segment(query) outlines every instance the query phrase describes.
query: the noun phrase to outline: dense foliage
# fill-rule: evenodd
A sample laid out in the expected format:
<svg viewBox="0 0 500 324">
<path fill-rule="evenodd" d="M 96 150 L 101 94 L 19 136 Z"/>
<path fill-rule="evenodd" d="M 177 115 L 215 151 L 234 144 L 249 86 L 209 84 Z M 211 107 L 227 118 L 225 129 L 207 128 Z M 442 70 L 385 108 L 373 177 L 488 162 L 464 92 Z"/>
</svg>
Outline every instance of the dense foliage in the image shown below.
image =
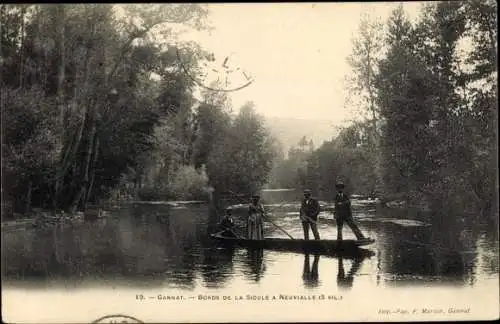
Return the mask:
<svg viewBox="0 0 500 324">
<path fill-rule="evenodd" d="M 367 112 L 365 119 L 344 128 L 334 140 L 326 143 L 308 155 L 306 167 L 301 169 L 293 185 L 304 186 L 330 194 L 335 180 L 341 177 L 355 193 L 377 195 L 382 198 L 400 199 L 412 204 L 424 204 L 441 208 L 456 207 L 465 210 L 489 212 L 496 208 L 498 183 L 497 164 L 497 39 L 496 2 L 488 0 L 471 0 L 425 3 L 416 23 L 410 22 L 401 6 L 394 10 L 385 25 L 363 17 L 358 36 L 354 41 L 353 52 L 349 59 L 352 69 L 351 88 L 353 102 Z M 290 158 L 277 168 L 289 164 L 288 174 L 296 173 L 296 164 L 291 165 Z M 302 170 L 307 170 L 309 185 L 299 180 Z"/>
<path fill-rule="evenodd" d="M 36 207 L 73 212 L 109 198 L 152 199 L 204 199 L 210 186 L 220 190 L 254 190 L 265 182 L 273 155 L 273 145 L 261 121 L 252 108 L 244 108 L 238 116 L 233 116 L 230 103 L 222 93 L 204 91 L 198 99 L 199 86 L 186 72 L 192 76 L 202 72 L 200 62 L 213 59 L 213 55 L 206 52 L 195 43 L 178 41 L 179 26 L 198 29 L 209 28 L 205 21 L 208 9 L 199 4 L 110 5 L 106 4 L 92 4 L 36 5 L 1 5 L 1 39 L 2 179 L 2 204 L 6 212 L 25 213 Z"/>
</svg>

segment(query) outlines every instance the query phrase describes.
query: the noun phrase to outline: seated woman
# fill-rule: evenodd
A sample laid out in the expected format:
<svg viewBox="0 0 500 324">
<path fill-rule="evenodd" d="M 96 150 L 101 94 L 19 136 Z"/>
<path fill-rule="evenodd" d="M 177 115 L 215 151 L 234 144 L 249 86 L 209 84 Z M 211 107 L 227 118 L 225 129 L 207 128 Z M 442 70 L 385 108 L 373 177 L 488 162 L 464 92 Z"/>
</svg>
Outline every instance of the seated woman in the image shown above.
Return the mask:
<svg viewBox="0 0 500 324">
<path fill-rule="evenodd" d="M 232 217 L 232 211 L 231 207 L 227 207 L 229 208 L 226 208 L 226 214 L 223 218 L 218 225 L 219 229 L 221 230 L 220 234 L 227 237 L 236 237 L 236 236 L 233 229 L 234 227 L 234 221 Z"/>
</svg>

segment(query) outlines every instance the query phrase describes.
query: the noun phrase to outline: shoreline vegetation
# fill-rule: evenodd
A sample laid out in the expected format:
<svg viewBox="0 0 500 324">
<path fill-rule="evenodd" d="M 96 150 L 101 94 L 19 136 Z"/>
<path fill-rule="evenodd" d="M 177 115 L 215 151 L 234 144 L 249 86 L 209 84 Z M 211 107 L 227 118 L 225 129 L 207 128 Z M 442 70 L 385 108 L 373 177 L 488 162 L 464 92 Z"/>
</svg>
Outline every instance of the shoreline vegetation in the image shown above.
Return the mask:
<svg viewBox="0 0 500 324">
<path fill-rule="evenodd" d="M 378 198 L 388 208 L 418 207 L 427 210 L 440 210 L 454 218 L 455 212 L 472 211 L 478 216 L 498 217 L 497 131 L 498 125 L 496 1 L 426 2 L 416 22 L 411 22 L 401 6 L 397 5 L 385 23 L 363 15 L 348 61 L 352 69 L 348 79 L 350 97 L 346 105 L 359 110 L 361 118 L 338 129 L 337 135 L 316 148 L 306 135 L 286 153 L 251 101 L 243 104 L 236 113 L 227 92 L 210 90 L 193 81 L 192 76 L 201 76 L 206 63 L 216 61 L 214 54 L 189 41 L 171 45 L 182 34 L 173 25 L 201 31 L 209 28 L 207 7 L 200 4 L 60 4 L 54 5 L 14 4 L 0 5 L 2 56 L 0 61 L 2 101 L 2 221 L 42 215 L 45 220 L 62 216 L 100 218 L 100 207 L 114 201 L 212 201 L 216 202 L 226 191 L 248 196 L 262 189 L 274 191 L 280 188 L 310 188 L 320 200 L 334 196 L 334 182 L 342 179 L 348 192 Z M 221 88 L 215 82 L 209 88 Z"/>
<path fill-rule="evenodd" d="M 277 145 L 252 102 L 247 102 L 235 113 L 226 92 L 209 90 L 224 87 L 217 82 L 204 85 L 194 82 L 194 77 L 202 76 L 202 66 L 221 59 L 190 40 L 173 43 L 184 31 L 209 29 L 207 5 L 197 4 L 58 4 L 53 6 L 40 4 L 0 5 L 2 56 L 0 66 L 4 77 L 1 81 L 2 101 L 2 217 L 6 220 L 33 214 L 36 209 L 50 211 L 51 217 L 92 213 L 92 206 L 115 200 L 206 200 L 211 187 L 218 192 L 226 190 L 249 193 L 263 186 L 275 155 Z"/>
<path fill-rule="evenodd" d="M 347 77 L 348 105 L 356 108 L 361 118 L 339 127 L 337 136 L 315 148 L 307 133 L 281 160 L 277 161 L 271 175 L 270 188 L 292 187 L 309 188 L 320 197 L 333 195 L 333 184 L 340 179 L 346 184 L 346 190 L 379 198 L 390 207 L 416 207 L 426 210 L 441 211 L 450 215 L 465 212 L 478 217 L 498 218 L 498 125 L 497 30 L 496 1 L 442 1 L 423 4 L 416 20 L 411 21 L 401 5 L 397 6 L 385 22 L 368 15 L 362 16 L 348 61 L 352 71 Z"/>
</svg>

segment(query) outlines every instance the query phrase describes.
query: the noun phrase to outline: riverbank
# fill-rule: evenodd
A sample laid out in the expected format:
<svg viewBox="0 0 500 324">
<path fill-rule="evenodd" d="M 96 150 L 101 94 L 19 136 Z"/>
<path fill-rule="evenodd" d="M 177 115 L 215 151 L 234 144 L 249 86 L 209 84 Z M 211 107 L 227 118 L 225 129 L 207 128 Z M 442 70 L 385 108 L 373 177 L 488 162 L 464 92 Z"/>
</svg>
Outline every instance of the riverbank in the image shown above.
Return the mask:
<svg viewBox="0 0 500 324">
<path fill-rule="evenodd" d="M 36 222 L 36 218 L 30 218 L 28 219 L 10 220 L 6 221 L 2 220 L 1 224 L 1 228 L 2 232 L 7 231 L 13 231 L 28 228 L 33 227 Z"/>
<path fill-rule="evenodd" d="M 182 200 L 160 201 L 124 200 L 118 200 L 114 201 L 109 201 L 105 204 L 99 205 L 92 205 L 87 208 L 85 212 L 79 210 L 73 214 L 67 213 L 61 211 L 55 215 L 52 210 L 37 208 L 32 209 L 29 213 L 23 214 L 14 213 L 9 219 L 2 218 L 1 224 L 2 232 L 7 231 L 13 231 L 26 229 L 36 227 L 48 227 L 58 225 L 76 225 L 88 221 L 93 221 L 104 218 L 109 217 L 113 211 L 118 209 L 125 205 L 163 205 L 175 208 L 185 208 L 189 205 L 196 205 L 209 203 L 208 201 L 200 200 Z"/>
</svg>

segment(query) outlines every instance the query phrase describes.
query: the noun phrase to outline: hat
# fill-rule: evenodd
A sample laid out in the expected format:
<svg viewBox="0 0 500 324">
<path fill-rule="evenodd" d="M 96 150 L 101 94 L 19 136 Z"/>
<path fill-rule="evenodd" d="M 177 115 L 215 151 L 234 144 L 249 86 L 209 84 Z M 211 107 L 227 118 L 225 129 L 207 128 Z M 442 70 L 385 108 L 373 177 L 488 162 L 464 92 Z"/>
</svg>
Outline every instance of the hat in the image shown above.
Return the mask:
<svg viewBox="0 0 500 324">
<path fill-rule="evenodd" d="M 345 186 L 343 182 L 339 181 L 338 181 L 335 186 L 337 188 L 344 188 Z"/>
<path fill-rule="evenodd" d="M 260 195 L 257 193 L 256 193 L 252 195 L 252 198 L 260 198 Z"/>
<path fill-rule="evenodd" d="M 224 210 L 228 211 L 232 211 L 233 208 L 230 206 L 229 206 Z"/>
<path fill-rule="evenodd" d="M 311 190 L 309 189 L 305 189 L 304 192 L 304 194 L 311 194 Z"/>
</svg>

